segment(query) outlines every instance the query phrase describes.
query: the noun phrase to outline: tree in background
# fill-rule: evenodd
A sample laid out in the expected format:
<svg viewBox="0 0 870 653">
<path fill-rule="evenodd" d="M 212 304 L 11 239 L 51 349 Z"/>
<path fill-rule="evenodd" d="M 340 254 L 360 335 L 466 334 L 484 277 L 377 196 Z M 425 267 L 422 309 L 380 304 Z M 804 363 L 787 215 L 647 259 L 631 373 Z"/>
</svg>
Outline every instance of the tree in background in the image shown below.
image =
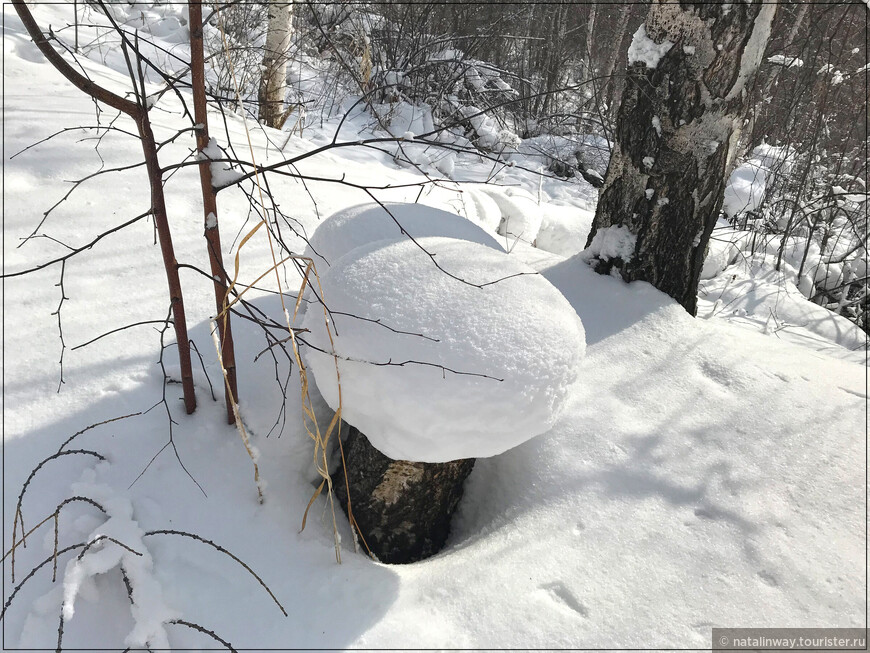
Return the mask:
<svg viewBox="0 0 870 653">
<path fill-rule="evenodd" d="M 284 99 L 287 86 L 287 57 L 292 31 L 293 2 L 282 2 L 278 0 L 270 0 L 268 4 L 268 22 L 265 46 L 261 69 L 262 73 L 258 94 L 259 114 L 260 121 L 270 127 L 281 128 L 289 113 L 284 109 Z"/>
<path fill-rule="evenodd" d="M 587 244 L 586 256 L 600 273 L 618 273 L 625 281 L 645 280 L 678 300 L 692 315 L 696 313 L 697 291 L 706 248 L 720 209 L 728 172 L 737 154 L 736 146 L 748 107 L 748 92 L 763 56 L 777 8 L 775 4 L 750 3 L 718 4 L 659 2 L 652 5 L 645 22 L 635 34 L 628 52 L 629 76 L 617 116 L 614 146 L 605 183 Z"/>
</svg>

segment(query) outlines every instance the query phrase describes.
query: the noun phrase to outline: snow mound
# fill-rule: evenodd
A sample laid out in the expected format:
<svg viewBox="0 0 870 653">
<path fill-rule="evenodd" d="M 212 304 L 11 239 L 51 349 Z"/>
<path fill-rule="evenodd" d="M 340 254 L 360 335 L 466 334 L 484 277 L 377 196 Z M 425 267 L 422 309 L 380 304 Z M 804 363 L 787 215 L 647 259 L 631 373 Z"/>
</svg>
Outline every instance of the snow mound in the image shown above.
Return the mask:
<svg viewBox="0 0 870 653">
<path fill-rule="evenodd" d="M 497 232 L 502 220 L 501 211 L 497 204 L 487 193 L 472 189 L 465 189 L 463 192 L 464 206 L 468 218 L 478 223 L 485 229 L 493 233 Z"/>
<path fill-rule="evenodd" d="M 868 337 L 857 325 L 845 318 L 808 300 L 792 281 L 795 275 L 786 271 L 777 271 L 768 265 L 753 259 L 746 263 L 740 262 L 727 268 L 721 275 L 701 283 L 699 302 L 699 315 L 705 317 L 717 316 L 778 338 L 785 338 L 835 357 L 863 361 Z M 848 352 L 855 352 L 855 356 L 849 356 Z"/>
<path fill-rule="evenodd" d="M 723 210 L 728 217 L 733 219 L 747 212 L 756 211 L 761 205 L 764 199 L 768 181 L 768 176 L 779 173 L 786 173 L 790 170 L 792 162 L 786 148 L 762 144 L 753 149 L 751 158 L 734 170 L 729 179 L 724 193 Z"/>
<path fill-rule="evenodd" d="M 425 105 L 418 105 L 407 102 L 395 102 L 397 103 L 374 104 L 373 109 L 380 119 L 381 123 L 392 136 L 406 138 L 410 132 L 412 141 L 418 135 L 431 133 L 435 130 L 431 109 Z"/>
<path fill-rule="evenodd" d="M 536 244 L 540 249 L 566 257 L 572 256 L 583 250 L 594 218 L 594 213 L 575 207 L 565 207 L 545 204 L 542 224 L 537 236 Z"/>
<path fill-rule="evenodd" d="M 519 188 L 484 187 L 480 189 L 492 198 L 501 212 L 502 218 L 498 233 L 508 239 L 509 243 L 518 240 L 528 243 L 534 243 L 540 229 L 543 218 L 541 207 L 533 196 L 529 192 Z"/>
<path fill-rule="evenodd" d="M 762 203 L 766 187 L 766 170 L 751 159 L 749 162 L 739 166 L 732 172 L 724 193 L 723 206 L 723 211 L 729 218 L 733 219 L 747 212 L 755 211 Z"/>
<path fill-rule="evenodd" d="M 431 237 L 419 240 L 444 270 L 469 282 L 465 284 L 439 270 L 428 256 L 410 241 L 370 244 L 336 262 L 321 278 L 327 304 L 333 315 L 344 418 L 368 436 L 374 446 L 390 458 L 441 463 L 462 458 L 495 456 L 551 428 L 560 414 L 585 351 L 585 333 L 576 312 L 556 288 L 529 267 L 492 248 L 461 240 Z M 312 332 L 303 339 L 314 346 L 305 348 L 305 359 L 325 400 L 334 410 L 339 406 L 336 372 L 321 310 L 309 308 L 302 326 Z"/>
<path fill-rule="evenodd" d="M 707 251 L 700 278 L 705 280 L 716 277 L 732 264 L 737 261 L 744 249 L 748 247 L 752 236 L 751 232 L 734 230 L 727 221 L 719 219 L 708 243 Z"/>
<path fill-rule="evenodd" d="M 415 239 L 430 236 L 441 236 L 473 242 L 502 251 L 501 247 L 494 237 L 466 218 L 443 210 L 420 204 L 384 203 L 384 208 L 378 204 L 370 203 L 350 207 L 334 214 L 319 225 L 310 239 L 304 255 L 313 257 L 320 273 L 329 266 L 333 265 L 345 254 L 363 245 L 384 240 L 399 240 L 405 238 L 404 231 Z"/>
<path fill-rule="evenodd" d="M 130 580 L 130 608 L 134 626 L 124 643 L 131 648 L 150 647 L 168 650 L 169 644 L 165 624 L 179 617 L 178 613 L 165 603 L 162 588 L 154 575 L 153 560 L 143 541 L 144 532 L 133 518 L 133 509 L 131 501 L 108 486 L 93 483 L 94 474 L 90 473 L 86 480 L 72 487 L 83 495 L 96 498 L 106 509 L 109 519 L 92 532 L 88 540 L 91 545 L 79 556 L 68 560 L 63 578 L 63 600 L 62 617 L 65 623 L 71 621 L 75 613 L 75 602 L 86 580 L 120 566 Z"/>
</svg>

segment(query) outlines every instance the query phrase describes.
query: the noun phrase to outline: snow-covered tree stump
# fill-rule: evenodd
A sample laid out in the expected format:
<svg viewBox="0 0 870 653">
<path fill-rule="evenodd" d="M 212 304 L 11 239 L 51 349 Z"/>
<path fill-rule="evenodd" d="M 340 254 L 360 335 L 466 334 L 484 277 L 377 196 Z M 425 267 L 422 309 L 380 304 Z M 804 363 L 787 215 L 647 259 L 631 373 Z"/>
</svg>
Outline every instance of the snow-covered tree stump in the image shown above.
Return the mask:
<svg viewBox="0 0 870 653">
<path fill-rule="evenodd" d="M 348 479 L 341 468 L 333 476 L 340 500 L 350 500 L 349 511 L 368 547 L 381 561 L 397 563 L 417 561 L 437 552 L 447 540 L 451 516 L 476 458 L 496 456 L 553 427 L 579 374 L 585 347 L 584 328 L 572 306 L 543 276 L 506 253 L 490 234 L 463 217 L 416 204 L 353 207 L 334 215 L 320 224 L 305 251 L 318 261 L 321 306 L 308 305 L 298 337 L 305 363 L 326 403 L 354 428 L 343 448 Z"/>
<path fill-rule="evenodd" d="M 398 564 L 415 562 L 430 557 L 442 549 L 449 535 L 451 518 L 463 493 L 463 486 L 474 465 L 474 458 L 441 463 L 428 463 L 393 460 L 379 452 L 357 428 L 351 426 L 349 435 L 344 445 L 344 455 L 353 517 L 366 546 L 381 562 Z M 345 483 L 345 470 L 340 468 L 334 475 L 334 486 L 343 509 L 347 512 L 348 487 Z"/>
</svg>

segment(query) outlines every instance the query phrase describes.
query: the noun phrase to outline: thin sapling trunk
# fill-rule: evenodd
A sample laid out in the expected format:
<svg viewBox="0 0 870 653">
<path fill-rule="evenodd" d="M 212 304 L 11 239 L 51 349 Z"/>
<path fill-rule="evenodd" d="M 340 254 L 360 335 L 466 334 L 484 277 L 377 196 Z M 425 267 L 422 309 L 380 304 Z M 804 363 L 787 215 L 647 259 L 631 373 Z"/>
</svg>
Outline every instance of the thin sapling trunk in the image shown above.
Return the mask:
<svg viewBox="0 0 870 653">
<path fill-rule="evenodd" d="M 203 152 L 208 146 L 209 139 L 205 82 L 201 0 L 192 0 L 188 3 L 191 49 L 191 72 L 196 140 L 200 163 L 199 168 L 202 191 L 204 215 L 204 233 L 207 243 L 211 272 L 214 283 L 215 303 L 221 350 L 221 359 L 227 374 L 225 388 L 225 397 L 228 423 L 235 423 L 233 402 L 239 400 L 230 313 L 226 310 L 227 280 L 223 264 L 216 198 L 213 186 L 210 164 Z"/>
</svg>

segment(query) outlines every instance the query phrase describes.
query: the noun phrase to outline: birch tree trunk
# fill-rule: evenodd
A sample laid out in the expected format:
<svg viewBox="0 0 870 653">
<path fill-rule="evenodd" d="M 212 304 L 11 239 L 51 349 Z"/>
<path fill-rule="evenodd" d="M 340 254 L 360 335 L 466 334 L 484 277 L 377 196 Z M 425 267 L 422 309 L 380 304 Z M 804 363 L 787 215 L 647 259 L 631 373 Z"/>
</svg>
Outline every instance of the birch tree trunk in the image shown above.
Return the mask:
<svg viewBox="0 0 870 653">
<path fill-rule="evenodd" d="M 594 57 L 593 44 L 595 25 L 597 14 L 597 2 L 591 2 L 589 5 L 589 14 L 586 25 L 586 30 L 584 46 L 584 74 L 586 79 L 590 79 L 594 77 Z"/>
<path fill-rule="evenodd" d="M 619 102 L 617 87 L 623 84 L 622 80 L 618 79 L 611 79 L 612 74 L 616 68 L 616 64 L 625 48 L 628 25 L 634 6 L 633 4 L 626 4 L 621 8 L 615 34 L 619 44 L 619 48 L 616 53 L 612 53 L 606 59 L 604 67 L 601 74 L 603 81 L 603 96 L 607 99 L 608 107 Z M 612 115 L 612 109 L 608 108 L 608 112 Z"/>
<path fill-rule="evenodd" d="M 654 2 L 643 26 L 638 29 L 629 48 L 627 83 L 617 117 L 614 148 L 584 256 L 599 273 L 618 273 L 625 281 L 644 280 L 673 297 L 692 315 L 696 313 L 697 289 L 707 245 L 721 206 L 726 179 L 736 154 L 737 144 L 748 105 L 747 93 L 763 56 L 777 6 L 758 1 L 734 3 Z"/>
<path fill-rule="evenodd" d="M 265 51 L 262 63 L 262 75 L 258 93 L 259 119 L 265 125 L 276 128 L 281 128 L 287 116 L 283 106 L 286 87 L 287 54 L 292 33 L 292 15 L 293 3 L 282 0 L 268 0 L 268 19 Z"/>
<path fill-rule="evenodd" d="M 783 52 L 787 51 L 794 42 L 797 36 L 812 3 L 807 2 L 799 5 L 791 26 L 789 31 L 784 40 L 782 48 Z M 785 68 L 785 66 L 775 66 L 770 74 L 761 94 L 762 99 L 769 96 L 780 74 Z M 791 57 L 786 55 L 787 59 Z"/>
</svg>

